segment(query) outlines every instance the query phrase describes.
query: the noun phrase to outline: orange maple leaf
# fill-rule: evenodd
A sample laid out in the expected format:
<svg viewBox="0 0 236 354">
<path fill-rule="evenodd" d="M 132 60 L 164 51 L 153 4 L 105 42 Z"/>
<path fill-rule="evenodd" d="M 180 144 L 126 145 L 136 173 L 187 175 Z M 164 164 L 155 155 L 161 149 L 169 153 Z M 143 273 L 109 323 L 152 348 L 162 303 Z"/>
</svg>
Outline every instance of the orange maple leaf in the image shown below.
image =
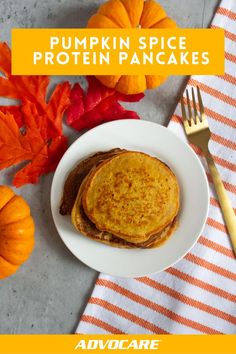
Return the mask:
<svg viewBox="0 0 236 354">
<path fill-rule="evenodd" d="M 70 86 L 69 82 L 64 82 L 56 86 L 48 102 L 46 100 L 47 90 L 49 83 L 49 78 L 46 76 L 15 76 L 11 75 L 11 52 L 6 43 L 0 43 L 0 70 L 5 76 L 0 78 L 0 97 L 5 97 L 20 100 L 20 104 L 12 106 L 0 106 L 0 170 L 25 161 L 26 165 L 14 176 L 13 184 L 17 187 L 27 183 L 37 183 L 40 176 L 54 170 L 67 147 L 67 138 L 63 135 L 62 128 L 62 123 L 63 115 L 70 102 Z"/>
</svg>

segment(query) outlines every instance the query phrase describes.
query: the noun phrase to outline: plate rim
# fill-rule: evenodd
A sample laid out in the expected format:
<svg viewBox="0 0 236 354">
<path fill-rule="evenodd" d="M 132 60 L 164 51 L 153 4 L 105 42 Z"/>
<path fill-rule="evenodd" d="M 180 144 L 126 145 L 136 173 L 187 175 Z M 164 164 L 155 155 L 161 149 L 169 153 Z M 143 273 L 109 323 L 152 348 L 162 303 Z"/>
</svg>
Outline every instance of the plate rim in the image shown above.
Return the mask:
<svg viewBox="0 0 236 354">
<path fill-rule="evenodd" d="M 173 266 L 185 257 L 192 249 L 195 246 L 199 239 L 205 226 L 206 222 L 209 212 L 209 202 L 210 198 L 209 185 L 204 167 L 197 155 L 187 142 L 180 138 L 177 134 L 167 127 L 159 124 L 155 122 L 145 120 L 129 119 L 121 119 L 118 120 L 107 122 L 97 126 L 87 131 L 78 137 L 69 147 L 65 152 L 60 160 L 56 169 L 54 173 L 51 185 L 50 194 L 50 202 L 51 212 L 54 224 L 58 234 L 60 238 L 69 251 L 81 262 L 90 268 L 98 272 L 117 277 L 126 278 L 135 278 L 152 275 L 159 273 Z M 105 126 L 112 125 L 122 124 L 127 123 L 132 123 L 134 122 L 140 124 L 148 125 L 158 127 L 158 129 L 168 131 L 168 134 L 172 135 L 176 139 L 189 151 L 197 163 L 200 170 L 205 181 L 206 193 L 206 197 L 207 203 L 205 206 L 204 222 L 196 238 L 190 247 L 180 256 L 166 267 L 166 266 L 156 271 L 150 272 L 145 272 L 141 274 L 123 275 L 118 275 L 113 272 L 104 272 L 99 266 L 96 268 L 90 265 L 80 258 L 78 256 L 71 246 L 70 248 L 69 246 L 64 238 L 61 234 L 56 222 L 54 213 L 53 202 L 53 191 L 58 171 L 60 166 L 67 157 L 70 152 L 78 142 L 80 140 L 82 140 L 92 133 L 92 134 Z M 80 161 L 87 156 L 83 156 L 77 161 Z"/>
</svg>

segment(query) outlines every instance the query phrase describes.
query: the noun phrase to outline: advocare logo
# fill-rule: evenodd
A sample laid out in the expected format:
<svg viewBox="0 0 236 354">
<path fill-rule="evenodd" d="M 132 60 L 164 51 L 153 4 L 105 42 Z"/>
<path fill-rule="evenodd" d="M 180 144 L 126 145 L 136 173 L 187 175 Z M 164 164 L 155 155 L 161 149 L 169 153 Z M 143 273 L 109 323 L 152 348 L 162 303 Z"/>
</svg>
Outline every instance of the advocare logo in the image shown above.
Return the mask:
<svg viewBox="0 0 236 354">
<path fill-rule="evenodd" d="M 75 348 L 75 350 L 106 350 L 104 349 L 113 350 L 158 350 L 159 348 L 159 344 L 161 340 L 155 339 L 135 339 L 131 340 L 127 339 L 110 339 L 106 340 L 100 339 L 81 339 L 77 344 Z"/>
</svg>

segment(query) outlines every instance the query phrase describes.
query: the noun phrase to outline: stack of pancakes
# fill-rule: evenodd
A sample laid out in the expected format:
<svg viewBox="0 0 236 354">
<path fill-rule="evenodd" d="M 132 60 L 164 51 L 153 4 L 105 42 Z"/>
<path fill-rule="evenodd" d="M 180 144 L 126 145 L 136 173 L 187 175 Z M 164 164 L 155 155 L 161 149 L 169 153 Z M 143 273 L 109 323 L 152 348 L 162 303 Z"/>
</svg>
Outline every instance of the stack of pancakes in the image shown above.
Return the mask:
<svg viewBox="0 0 236 354">
<path fill-rule="evenodd" d="M 80 233 L 88 237 L 111 246 L 125 248 L 152 248 L 160 246 L 173 232 L 177 226 L 176 216 L 179 210 L 179 188 L 177 180 L 171 169 L 159 160 L 144 153 L 118 149 L 114 149 L 107 152 L 100 152 L 82 161 L 69 175 L 65 183 L 63 196 L 60 211 L 61 215 L 71 215 L 72 223 Z"/>
</svg>

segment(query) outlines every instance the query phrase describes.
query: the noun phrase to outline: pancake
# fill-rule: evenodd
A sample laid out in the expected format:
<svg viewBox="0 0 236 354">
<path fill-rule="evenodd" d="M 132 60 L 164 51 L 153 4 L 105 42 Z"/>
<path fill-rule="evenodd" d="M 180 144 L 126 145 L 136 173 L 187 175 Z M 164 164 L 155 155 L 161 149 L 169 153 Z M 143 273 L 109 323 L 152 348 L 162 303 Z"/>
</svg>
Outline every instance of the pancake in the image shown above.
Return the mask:
<svg viewBox="0 0 236 354">
<path fill-rule="evenodd" d="M 88 219 L 95 225 L 98 230 L 106 232 L 124 240 L 130 243 L 143 243 L 149 240 L 151 236 L 155 235 L 164 230 L 168 225 L 172 224 L 179 210 L 179 189 L 177 179 L 169 167 L 159 160 L 146 154 L 139 152 L 125 151 L 100 163 L 88 176 L 83 187 L 82 200 L 83 209 Z"/>
<path fill-rule="evenodd" d="M 123 239 L 116 237 L 110 233 L 98 230 L 89 218 L 88 218 L 83 209 L 82 201 L 82 197 L 84 188 L 87 178 L 85 178 L 81 185 L 75 202 L 72 211 L 71 216 L 73 224 L 80 233 L 96 241 L 104 243 L 110 246 L 121 248 L 154 248 L 158 247 L 164 243 L 171 235 L 177 227 L 177 223 L 176 219 L 162 231 L 152 236 L 145 242 L 136 244 L 134 243 L 128 242 Z"/>
<path fill-rule="evenodd" d="M 60 215 L 70 215 L 80 186 L 83 180 L 91 170 L 93 168 L 103 161 L 104 161 L 122 152 L 125 150 L 118 149 L 113 149 L 109 151 L 103 152 L 99 152 L 81 161 L 70 173 L 65 182 L 62 200 L 60 208 Z"/>
</svg>

